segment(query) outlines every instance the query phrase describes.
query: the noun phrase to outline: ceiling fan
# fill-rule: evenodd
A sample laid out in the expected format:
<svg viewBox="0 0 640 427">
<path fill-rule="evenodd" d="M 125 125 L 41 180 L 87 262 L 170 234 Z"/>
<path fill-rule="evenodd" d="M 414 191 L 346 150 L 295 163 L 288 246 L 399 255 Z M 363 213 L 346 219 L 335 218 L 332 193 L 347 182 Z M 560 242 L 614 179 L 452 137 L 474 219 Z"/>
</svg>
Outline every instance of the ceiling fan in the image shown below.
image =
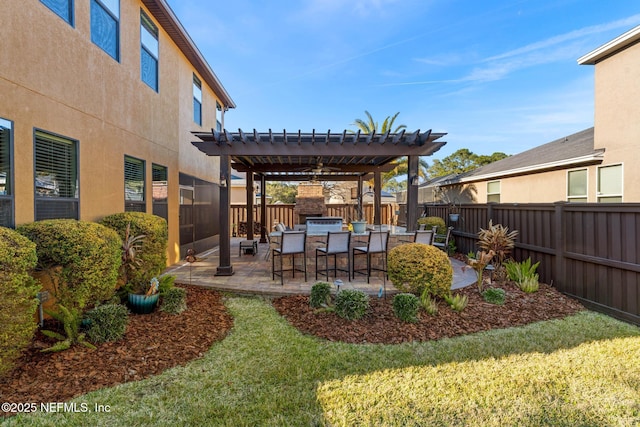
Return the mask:
<svg viewBox="0 0 640 427">
<path fill-rule="evenodd" d="M 334 167 L 324 166 L 324 165 L 320 157 L 318 157 L 316 163 L 316 165 L 312 167 L 307 167 L 300 170 L 302 172 L 309 172 L 314 175 L 319 175 L 330 172 L 334 171 L 338 171 L 341 169 Z"/>
</svg>

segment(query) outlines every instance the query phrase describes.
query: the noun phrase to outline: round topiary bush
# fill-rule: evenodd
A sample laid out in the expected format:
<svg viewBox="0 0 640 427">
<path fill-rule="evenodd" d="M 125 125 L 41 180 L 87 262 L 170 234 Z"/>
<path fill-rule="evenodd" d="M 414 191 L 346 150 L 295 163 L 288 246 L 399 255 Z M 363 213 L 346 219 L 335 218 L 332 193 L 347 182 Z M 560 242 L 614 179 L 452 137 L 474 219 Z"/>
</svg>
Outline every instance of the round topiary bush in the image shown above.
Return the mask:
<svg viewBox="0 0 640 427">
<path fill-rule="evenodd" d="M 441 234 L 446 233 L 446 224 L 443 218 L 433 216 L 429 217 L 423 217 L 418 219 L 418 225 L 426 224 L 425 230 L 431 230 L 433 226 L 437 227 L 436 233 Z"/>
<path fill-rule="evenodd" d="M 330 294 L 331 290 L 331 284 L 325 281 L 316 282 L 313 286 L 312 285 L 309 301 L 311 307 L 315 308 L 319 308 L 323 306 L 328 306 L 331 302 L 331 298 Z"/>
<path fill-rule="evenodd" d="M 335 300 L 335 312 L 341 317 L 350 320 L 356 320 L 362 318 L 367 312 L 369 308 L 369 296 L 360 290 L 350 289 L 346 289 L 337 293 Z"/>
<path fill-rule="evenodd" d="M 30 342 L 37 326 L 35 319 L 35 314 L 38 303 L 36 296 L 40 288 L 36 281 L 28 274 L 36 265 L 37 260 L 35 244 L 13 230 L 0 226 L 0 376 L 11 368 L 15 359 L 20 356 L 21 352 Z"/>
<path fill-rule="evenodd" d="M 71 311 L 81 311 L 88 303 L 92 304 L 110 299 L 115 292 L 121 257 L 121 240 L 114 231 L 97 223 L 67 219 L 39 221 L 19 226 L 17 231 L 35 243 L 38 259 L 38 268 L 47 271 L 52 279 L 53 292 L 58 305 L 62 305 Z"/>
<path fill-rule="evenodd" d="M 141 242 L 141 247 L 136 256 L 140 264 L 132 273 L 129 282 L 135 285 L 142 284 L 147 285 L 151 278 L 160 276 L 167 266 L 167 258 L 166 253 L 168 236 L 166 220 L 158 216 L 152 214 L 137 212 L 126 212 L 109 215 L 103 218 L 100 223 L 116 231 L 122 240 L 125 238 L 127 225 L 130 224 L 130 232 L 132 236 L 145 235 Z"/>
<path fill-rule="evenodd" d="M 402 292 L 421 295 L 424 290 L 430 295 L 443 297 L 449 293 L 453 278 L 453 270 L 450 262 L 446 254 L 434 246 L 417 243 L 410 243 L 398 246 L 389 251 L 388 258 L 388 277 L 396 288 Z"/>
</svg>

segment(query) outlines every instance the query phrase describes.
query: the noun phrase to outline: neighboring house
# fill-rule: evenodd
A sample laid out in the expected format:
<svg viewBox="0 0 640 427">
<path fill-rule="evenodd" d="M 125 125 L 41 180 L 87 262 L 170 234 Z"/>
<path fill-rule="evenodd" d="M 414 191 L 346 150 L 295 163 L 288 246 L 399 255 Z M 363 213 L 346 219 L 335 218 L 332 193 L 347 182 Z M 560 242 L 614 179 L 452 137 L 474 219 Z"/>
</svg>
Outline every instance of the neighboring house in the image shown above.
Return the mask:
<svg viewBox="0 0 640 427">
<path fill-rule="evenodd" d="M 595 65 L 595 127 L 577 133 L 517 154 L 467 173 L 448 178 L 433 185 L 434 190 L 439 190 L 440 197 L 437 201 L 459 202 L 546 203 L 559 201 L 608 203 L 629 202 L 640 202 L 640 124 L 640 87 L 635 82 L 640 69 L 640 25 L 612 41 L 581 57 L 577 62 L 582 65 Z M 427 197 L 418 199 L 422 203 L 430 201 Z"/>
<path fill-rule="evenodd" d="M 193 245 L 198 249 L 217 243 L 217 224 L 219 165 L 217 158 L 204 156 L 191 145 L 193 131 L 223 127 L 224 111 L 236 106 L 165 0 L 24 0 L 5 2 L 3 9 L 5 19 L 0 29 L 2 48 L 0 65 L 0 225 L 12 227 L 18 224 L 49 218 L 71 218 L 94 221 L 108 214 L 125 211 L 140 211 L 154 213 L 168 220 L 170 263 L 180 260 L 180 250 Z"/>
</svg>

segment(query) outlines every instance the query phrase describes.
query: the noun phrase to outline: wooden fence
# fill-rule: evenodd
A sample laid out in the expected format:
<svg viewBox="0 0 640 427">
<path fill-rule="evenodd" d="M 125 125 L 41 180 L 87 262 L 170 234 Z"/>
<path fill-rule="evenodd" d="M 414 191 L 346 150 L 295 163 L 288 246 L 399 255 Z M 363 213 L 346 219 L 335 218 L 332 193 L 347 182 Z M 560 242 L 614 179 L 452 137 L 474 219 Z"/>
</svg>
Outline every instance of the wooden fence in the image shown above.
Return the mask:
<svg viewBox="0 0 640 427">
<path fill-rule="evenodd" d="M 266 206 L 266 218 L 267 230 L 271 231 L 273 225 L 277 222 L 281 222 L 292 228 L 296 222 L 296 216 L 294 212 L 295 204 L 271 204 Z M 327 204 L 327 216 L 342 217 L 347 223 L 356 217 L 356 210 L 354 204 Z M 397 204 L 383 204 L 381 211 L 381 224 L 395 225 L 396 218 Z M 246 223 L 247 219 L 247 212 L 246 205 L 231 205 L 231 223 L 238 227 L 241 223 Z M 373 224 L 374 218 L 374 208 L 373 204 L 363 204 L 363 212 L 368 223 Z M 260 205 L 254 205 L 254 222 L 260 222 Z"/>
<path fill-rule="evenodd" d="M 459 206 L 460 219 L 455 223 L 448 222 L 449 205 L 426 205 L 420 208 L 427 216 L 438 216 L 446 219 L 447 223 L 455 227 L 453 232 L 457 251 L 465 254 L 477 250 L 477 233 L 480 228 L 487 228 L 490 219 L 519 232 L 512 257 L 520 262 L 531 256 L 533 262 L 541 261 L 538 270 L 541 281 L 551 284 L 560 291 L 578 299 L 590 308 L 636 324 L 640 324 L 640 204 L 621 204 L 567 203 L 562 202 L 551 204 L 472 204 Z"/>
</svg>

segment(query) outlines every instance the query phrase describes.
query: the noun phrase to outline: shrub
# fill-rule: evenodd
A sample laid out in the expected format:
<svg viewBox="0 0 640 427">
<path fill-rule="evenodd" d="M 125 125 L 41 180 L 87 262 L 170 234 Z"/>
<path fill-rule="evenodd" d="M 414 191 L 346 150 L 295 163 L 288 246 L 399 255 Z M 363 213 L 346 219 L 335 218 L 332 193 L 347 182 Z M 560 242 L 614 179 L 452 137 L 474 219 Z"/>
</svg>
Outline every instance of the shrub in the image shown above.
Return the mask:
<svg viewBox="0 0 640 427">
<path fill-rule="evenodd" d="M 128 322 L 128 310 L 124 305 L 111 303 L 99 306 L 87 312 L 85 318 L 89 324 L 86 330 L 86 335 L 89 341 L 97 344 L 109 341 L 116 341 L 120 339 L 124 336 Z"/>
<path fill-rule="evenodd" d="M 455 311 L 460 312 L 465 309 L 468 303 L 468 298 L 466 295 L 458 294 L 453 295 L 449 294 L 444 297 L 447 304 Z"/>
<path fill-rule="evenodd" d="M 426 230 L 431 230 L 433 226 L 437 226 L 436 233 L 441 234 L 445 234 L 447 226 L 443 218 L 432 216 L 430 217 L 423 217 L 418 219 L 418 225 L 426 224 Z"/>
<path fill-rule="evenodd" d="M 50 275 L 54 295 L 58 303 L 71 311 L 82 311 L 87 304 L 108 300 L 114 295 L 121 257 L 120 248 L 122 242 L 115 232 L 97 223 L 65 219 L 39 221 L 19 226 L 17 230 L 36 244 L 39 268 L 46 271 Z"/>
<path fill-rule="evenodd" d="M 23 236 L 11 229 L 0 227 L 0 375 L 12 368 L 13 363 L 23 350 L 30 342 L 37 326 L 35 319 L 35 314 L 38 304 L 36 296 L 40 288 L 35 280 L 28 274 L 36 265 L 37 260 L 35 244 Z"/>
<path fill-rule="evenodd" d="M 421 305 L 428 314 L 433 316 L 437 314 L 438 310 L 437 301 L 433 298 L 431 296 L 426 290 L 421 294 L 420 301 Z"/>
<path fill-rule="evenodd" d="M 426 290 L 431 296 L 442 296 L 448 294 L 452 284 L 453 272 L 450 262 L 446 254 L 434 246 L 417 243 L 409 243 L 396 247 L 389 251 L 388 260 L 388 277 L 396 288 L 401 291 L 420 295 Z"/>
<path fill-rule="evenodd" d="M 139 266 L 130 272 L 129 283 L 135 286 L 139 285 L 146 286 L 152 278 L 160 276 L 166 267 L 167 260 L 166 256 L 167 242 L 167 222 L 162 218 L 148 213 L 132 212 L 126 212 L 109 215 L 103 218 L 100 223 L 114 230 L 119 234 L 121 239 L 124 239 L 128 224 L 130 224 L 130 235 L 134 236 L 145 235 L 141 245 L 135 257 L 139 260 Z"/>
<path fill-rule="evenodd" d="M 369 297 L 361 290 L 348 289 L 340 291 L 336 296 L 335 301 L 335 312 L 341 317 L 350 320 L 354 320 L 362 318 L 367 312 L 369 308 Z"/>
<path fill-rule="evenodd" d="M 498 288 L 490 288 L 483 291 L 482 295 L 485 301 L 494 304 L 499 305 L 503 305 L 505 301 L 505 290 Z"/>
<path fill-rule="evenodd" d="M 488 229 L 481 229 L 477 236 L 479 237 L 478 246 L 485 252 L 493 251 L 497 260 L 497 267 L 501 266 L 505 258 L 511 251 L 515 245 L 515 239 L 519 233 L 516 230 L 509 232 L 508 228 L 500 224 L 494 225 L 490 219 Z"/>
<path fill-rule="evenodd" d="M 166 312 L 170 314 L 178 314 L 182 312 L 187 309 L 186 297 L 187 293 L 186 289 L 178 287 L 174 287 L 167 290 L 164 294 L 162 298 L 162 303 L 159 310 Z"/>
<path fill-rule="evenodd" d="M 325 307 L 331 305 L 331 298 L 330 294 L 331 290 L 331 283 L 321 281 L 317 282 L 312 286 L 309 301 L 310 306 L 316 308 Z"/>
<path fill-rule="evenodd" d="M 169 290 L 174 288 L 174 284 L 176 277 L 172 275 L 167 274 L 162 276 L 161 276 L 159 280 L 159 288 L 158 293 L 159 291 L 160 295 L 165 295 Z"/>
<path fill-rule="evenodd" d="M 418 321 L 418 312 L 420 305 L 420 300 L 416 295 L 409 293 L 401 293 L 395 295 L 392 302 L 393 311 L 399 319 L 405 322 L 414 323 Z"/>
<path fill-rule="evenodd" d="M 509 279 L 518 283 L 523 282 L 527 278 L 533 277 L 536 275 L 535 272 L 540 263 L 540 261 L 532 265 L 530 256 L 526 261 L 519 263 L 513 260 L 509 260 L 504 263 L 504 266 L 507 272 Z"/>
<path fill-rule="evenodd" d="M 528 277 L 524 279 L 521 283 L 518 283 L 518 286 L 523 292 L 528 293 L 533 293 L 538 291 L 539 290 L 539 286 L 538 275 L 536 274 L 535 273 L 534 277 Z"/>
</svg>

